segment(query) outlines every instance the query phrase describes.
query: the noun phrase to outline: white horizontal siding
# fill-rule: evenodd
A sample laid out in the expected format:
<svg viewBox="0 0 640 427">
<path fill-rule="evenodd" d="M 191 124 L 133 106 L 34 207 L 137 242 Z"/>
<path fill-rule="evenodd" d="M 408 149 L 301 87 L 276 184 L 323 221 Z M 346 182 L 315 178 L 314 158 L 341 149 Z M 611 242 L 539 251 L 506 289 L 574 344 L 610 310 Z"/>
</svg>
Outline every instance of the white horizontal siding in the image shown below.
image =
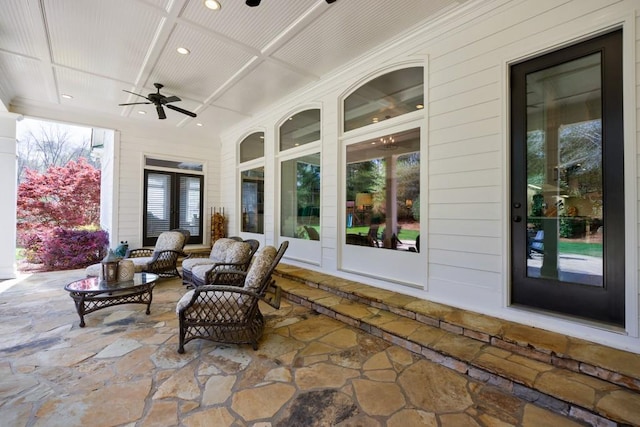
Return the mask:
<svg viewBox="0 0 640 427">
<path fill-rule="evenodd" d="M 502 255 L 502 240 L 498 237 L 470 236 L 440 235 L 435 234 L 429 235 L 429 250 L 437 249 L 462 252 L 477 253 L 481 253 L 489 255 Z"/>
<path fill-rule="evenodd" d="M 461 291 L 466 288 L 472 289 L 476 289 L 480 288 L 491 291 L 497 291 L 501 285 L 501 274 L 497 272 L 492 272 L 474 269 L 451 266 L 439 264 L 433 264 L 429 270 L 429 280 L 433 279 L 441 282 L 456 283 L 460 286 Z M 467 300 L 466 295 L 466 291 L 462 292 L 453 297 L 462 300 Z M 451 294 L 445 290 L 443 293 L 448 299 L 452 298 Z M 430 290 L 433 284 L 430 281 Z"/>
<path fill-rule="evenodd" d="M 461 156 L 478 154 L 492 152 L 500 152 L 502 148 L 502 135 L 494 134 L 460 140 L 443 144 L 435 145 L 431 144 L 429 150 L 429 159 L 434 165 L 440 160 L 447 159 Z"/>
<path fill-rule="evenodd" d="M 466 139 L 474 139 L 485 136 L 494 135 L 500 135 L 501 131 L 501 126 L 500 117 L 496 116 L 489 119 L 476 121 L 462 124 L 457 126 L 433 130 L 429 134 L 429 145 L 436 145 L 462 141 Z"/>
<path fill-rule="evenodd" d="M 456 251 L 435 249 L 430 247 L 429 253 L 430 263 L 434 266 L 436 265 L 454 267 L 465 269 L 477 270 L 487 272 L 500 273 L 502 268 L 500 255 L 481 253 L 476 253 L 465 251 Z M 499 284 L 499 282 L 495 282 L 494 286 Z"/>
<path fill-rule="evenodd" d="M 471 171 L 486 170 L 492 168 L 499 168 L 501 165 L 501 154 L 499 150 L 471 155 L 464 155 L 457 157 L 435 160 L 429 162 L 429 175 L 436 175 L 467 172 Z M 497 181 L 493 184 L 499 184 Z"/>
<path fill-rule="evenodd" d="M 456 209 L 451 209 L 450 205 L 446 204 L 429 203 L 429 217 L 431 220 L 438 219 L 474 220 L 496 220 L 501 218 L 503 214 L 503 206 L 500 201 L 495 203 L 460 203 L 456 205 Z"/>
<path fill-rule="evenodd" d="M 422 297 L 489 314 L 522 320 L 523 316 L 541 323 L 538 317 L 509 311 L 505 304 L 509 283 L 508 257 L 509 201 L 508 69 L 509 64 L 611 27 L 634 13 L 636 28 L 640 27 L 636 0 L 576 0 L 498 1 L 474 3 L 474 10 L 421 31 L 379 53 L 373 52 L 335 74 L 327 77 L 259 114 L 224 137 L 224 145 L 235 144 L 237 136 L 252 126 L 263 126 L 271 132 L 279 121 L 297 106 L 321 100 L 323 113 L 322 170 L 322 254 L 318 269 L 353 279 L 353 274 L 340 270 L 341 261 L 357 249 L 340 247 L 343 219 L 340 97 L 380 70 L 418 58 L 427 58 L 427 79 L 422 157 L 421 198 L 423 205 L 421 252 L 416 259 L 425 264 L 428 278 Z M 570 334 L 580 332 L 583 336 L 640 351 L 640 341 L 636 338 L 617 335 L 546 317 L 545 326 Z M 267 235 L 275 229 L 276 186 L 266 183 L 265 231 Z M 640 43 L 635 42 L 636 65 L 631 78 L 635 79 L 634 96 L 640 100 Z M 358 280 L 409 293 L 406 288 L 367 276 L 355 276 Z M 271 151 L 266 158 L 267 181 L 275 178 L 276 161 Z M 635 177 L 640 177 L 640 147 L 636 141 Z M 233 191 L 234 187 L 222 184 L 222 192 Z M 223 157 L 224 167 L 230 168 L 230 157 Z M 640 260 L 630 259 L 637 271 Z M 632 115 L 640 121 L 639 107 Z M 640 212 L 639 203 L 629 209 Z M 640 188 L 640 179 L 636 178 L 635 188 Z M 638 330 L 636 321 L 630 330 Z M 640 234 L 633 244 L 638 246 Z"/>
<path fill-rule="evenodd" d="M 431 191 L 441 189 L 477 187 L 492 186 L 501 179 L 501 171 L 498 169 L 484 169 L 480 170 L 473 170 L 466 172 L 460 172 L 444 173 L 430 176 L 430 185 Z"/>
</svg>

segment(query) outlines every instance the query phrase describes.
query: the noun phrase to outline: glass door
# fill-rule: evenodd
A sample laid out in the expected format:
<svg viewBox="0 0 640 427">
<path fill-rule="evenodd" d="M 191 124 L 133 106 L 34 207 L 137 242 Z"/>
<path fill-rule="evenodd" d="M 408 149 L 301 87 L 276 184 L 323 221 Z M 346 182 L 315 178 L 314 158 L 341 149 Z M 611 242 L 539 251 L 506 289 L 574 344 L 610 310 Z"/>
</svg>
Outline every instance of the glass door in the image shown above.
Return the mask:
<svg viewBox="0 0 640 427">
<path fill-rule="evenodd" d="M 512 138 L 512 192 L 511 196 L 512 224 L 511 230 L 512 246 L 512 303 L 624 326 L 624 212 L 621 31 L 617 31 L 516 65 L 511 68 Z"/>
</svg>

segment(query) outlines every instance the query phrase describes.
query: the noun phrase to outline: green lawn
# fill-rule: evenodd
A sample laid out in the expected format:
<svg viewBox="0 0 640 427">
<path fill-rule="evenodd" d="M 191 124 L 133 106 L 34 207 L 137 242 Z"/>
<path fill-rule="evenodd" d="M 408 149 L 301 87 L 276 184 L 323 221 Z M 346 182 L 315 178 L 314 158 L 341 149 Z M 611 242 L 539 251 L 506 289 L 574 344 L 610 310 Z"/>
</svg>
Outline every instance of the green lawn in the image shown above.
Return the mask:
<svg viewBox="0 0 640 427">
<path fill-rule="evenodd" d="M 410 241 L 415 241 L 417 236 L 420 234 L 419 230 L 407 230 L 401 229 L 400 234 L 399 232 L 398 239 L 401 241 L 407 240 Z M 369 230 L 369 226 L 359 226 L 357 227 L 347 228 L 347 233 L 367 235 Z M 379 237 L 384 228 L 381 228 L 378 233 Z"/>
<path fill-rule="evenodd" d="M 602 258 L 603 254 L 603 247 L 601 243 L 590 243 L 578 241 L 570 241 L 560 240 L 558 249 L 561 254 L 566 254 L 568 253 L 595 257 Z"/>
</svg>

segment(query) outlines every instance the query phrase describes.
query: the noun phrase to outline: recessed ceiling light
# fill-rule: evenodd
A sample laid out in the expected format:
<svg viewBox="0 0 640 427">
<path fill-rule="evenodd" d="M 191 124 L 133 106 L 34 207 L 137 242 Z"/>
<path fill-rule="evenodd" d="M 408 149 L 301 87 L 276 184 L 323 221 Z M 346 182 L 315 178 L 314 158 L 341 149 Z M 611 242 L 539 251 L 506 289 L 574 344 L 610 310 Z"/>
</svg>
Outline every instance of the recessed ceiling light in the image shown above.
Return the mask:
<svg viewBox="0 0 640 427">
<path fill-rule="evenodd" d="M 61 97 L 67 99 L 73 99 L 73 96 L 72 96 L 68 94 L 61 94 Z"/>
<path fill-rule="evenodd" d="M 289 117 L 288 119 L 289 121 L 293 120 L 293 117 Z"/>
<path fill-rule="evenodd" d="M 424 105 L 422 104 L 417 104 L 416 107 L 418 109 L 423 109 L 424 107 Z"/>
<path fill-rule="evenodd" d="M 212 10 L 217 10 L 221 9 L 221 4 L 216 0 L 205 0 L 204 3 L 204 5 L 208 8 Z"/>
<path fill-rule="evenodd" d="M 201 123 L 196 123 L 196 126 L 201 127 L 204 125 Z"/>
<path fill-rule="evenodd" d="M 190 53 L 190 50 L 186 48 L 182 47 L 178 47 L 177 50 L 177 52 L 183 55 L 186 55 Z"/>
<path fill-rule="evenodd" d="M 138 114 L 145 115 L 146 113 L 147 112 L 143 110 L 140 110 L 139 109 Z"/>
</svg>

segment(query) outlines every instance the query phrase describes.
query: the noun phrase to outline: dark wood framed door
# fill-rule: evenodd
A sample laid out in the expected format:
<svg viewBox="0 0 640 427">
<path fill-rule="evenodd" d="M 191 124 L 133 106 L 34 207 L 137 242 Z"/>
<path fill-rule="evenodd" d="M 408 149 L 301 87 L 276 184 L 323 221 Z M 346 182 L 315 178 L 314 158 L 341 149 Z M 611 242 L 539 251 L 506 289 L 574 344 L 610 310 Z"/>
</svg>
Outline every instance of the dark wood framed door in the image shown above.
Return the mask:
<svg viewBox="0 0 640 427">
<path fill-rule="evenodd" d="M 618 30 L 511 66 L 510 74 L 511 98 L 511 303 L 620 326 L 624 326 L 625 310 L 624 152 L 623 128 L 622 31 Z"/>
<path fill-rule="evenodd" d="M 203 242 L 203 188 L 204 180 L 203 176 L 152 170 L 144 170 L 145 183 L 144 192 L 144 201 L 145 215 L 143 219 L 143 245 L 154 246 L 158 237 L 162 232 L 174 229 L 184 229 L 190 232 L 189 244 L 199 244 Z"/>
</svg>

